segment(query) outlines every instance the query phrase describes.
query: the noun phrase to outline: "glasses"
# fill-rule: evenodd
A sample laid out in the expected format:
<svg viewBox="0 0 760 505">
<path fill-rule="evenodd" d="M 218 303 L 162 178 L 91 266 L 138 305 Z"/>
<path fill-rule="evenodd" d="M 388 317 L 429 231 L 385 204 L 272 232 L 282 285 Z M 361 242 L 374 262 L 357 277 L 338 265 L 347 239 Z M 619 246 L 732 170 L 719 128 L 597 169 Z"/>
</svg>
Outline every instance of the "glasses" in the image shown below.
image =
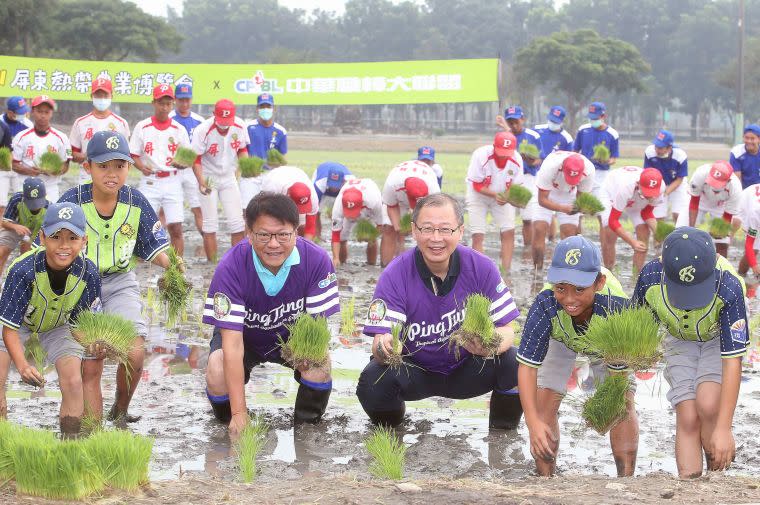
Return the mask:
<svg viewBox="0 0 760 505">
<path fill-rule="evenodd" d="M 436 228 L 431 226 L 423 226 L 421 227 L 414 223 L 417 229 L 421 235 L 426 236 L 431 236 L 437 231 L 441 236 L 445 237 L 452 236 L 461 226 L 461 225 L 454 228 L 448 227 L 440 227 Z"/>
<path fill-rule="evenodd" d="M 253 235 L 256 241 L 261 244 L 268 244 L 271 240 L 273 236 L 279 244 L 284 244 L 290 241 L 294 234 L 293 232 L 280 232 L 276 233 L 258 232 L 254 232 Z"/>
</svg>

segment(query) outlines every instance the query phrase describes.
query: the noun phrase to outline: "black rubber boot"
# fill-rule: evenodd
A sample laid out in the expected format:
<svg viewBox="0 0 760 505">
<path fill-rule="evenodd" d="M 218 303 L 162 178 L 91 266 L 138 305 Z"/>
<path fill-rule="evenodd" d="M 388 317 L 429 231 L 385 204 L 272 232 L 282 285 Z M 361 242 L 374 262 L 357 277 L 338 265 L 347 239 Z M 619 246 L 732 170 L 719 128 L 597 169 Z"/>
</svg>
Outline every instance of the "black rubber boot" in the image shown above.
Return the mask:
<svg viewBox="0 0 760 505">
<path fill-rule="evenodd" d="M 520 401 L 519 394 L 501 394 L 494 391 L 490 399 L 489 428 L 493 429 L 508 430 L 513 430 L 517 428 L 523 413 L 522 407 Z"/>
<path fill-rule="evenodd" d="M 207 389 L 206 394 L 213 411 L 214 415 L 218 421 L 225 424 L 229 424 L 232 416 L 230 403 L 228 395 L 215 397 L 209 394 Z"/>
<path fill-rule="evenodd" d="M 368 415 L 372 423 L 386 427 L 397 427 L 403 422 L 405 414 L 405 405 L 402 404 L 400 409 L 392 411 L 383 411 L 367 412 Z"/>
<path fill-rule="evenodd" d="M 295 401 L 294 412 L 294 424 L 306 423 L 315 424 L 319 422 L 326 409 L 332 389 L 320 390 L 313 389 L 300 383 Z"/>
</svg>

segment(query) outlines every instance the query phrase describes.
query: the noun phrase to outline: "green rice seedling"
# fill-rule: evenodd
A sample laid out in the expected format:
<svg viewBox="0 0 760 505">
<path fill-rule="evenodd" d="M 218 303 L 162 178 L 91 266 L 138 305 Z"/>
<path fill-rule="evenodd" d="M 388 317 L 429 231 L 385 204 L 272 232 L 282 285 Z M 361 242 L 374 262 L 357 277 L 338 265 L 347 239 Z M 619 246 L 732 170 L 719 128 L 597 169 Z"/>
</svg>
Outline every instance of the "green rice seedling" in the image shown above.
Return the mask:
<svg viewBox="0 0 760 505">
<path fill-rule="evenodd" d="M 645 307 L 633 307 L 610 313 L 605 317 L 593 317 L 586 331 L 579 339 L 580 346 L 588 354 L 602 358 L 608 364 L 625 367 L 635 370 L 643 370 L 651 368 L 659 359 L 661 355 L 660 347 L 662 336 L 659 330 L 659 325 L 651 311 Z"/>
<path fill-rule="evenodd" d="M 63 161 L 59 155 L 55 152 L 47 151 L 41 155 L 39 163 L 39 168 L 44 172 L 49 175 L 58 175 L 61 173 L 63 165 Z"/>
<path fill-rule="evenodd" d="M 15 446 L 19 444 L 39 442 L 51 445 L 57 442 L 55 435 L 52 431 L 30 428 L 15 424 L 5 420 L 0 420 L 0 481 L 5 481 L 15 478 L 15 468 L 13 456 L 15 450 Z"/>
<path fill-rule="evenodd" d="M 193 149 L 185 147 L 179 147 L 177 150 L 173 160 L 175 164 L 188 168 L 193 166 L 196 160 L 198 155 Z"/>
<path fill-rule="evenodd" d="M 238 159 L 238 166 L 241 177 L 246 178 L 257 177 L 263 173 L 263 166 L 266 161 L 261 158 L 257 157 L 247 157 Z"/>
<path fill-rule="evenodd" d="M 610 150 L 604 141 L 601 143 L 594 146 L 592 158 L 597 161 L 601 163 L 605 163 L 609 161 L 611 154 Z"/>
<path fill-rule="evenodd" d="M 533 196 L 532 192 L 527 188 L 518 184 L 511 184 L 505 195 L 504 193 L 500 194 L 500 197 L 507 200 L 507 202 L 515 207 L 522 208 L 526 206 Z"/>
<path fill-rule="evenodd" d="M 663 242 L 666 237 L 675 229 L 675 225 L 671 223 L 664 221 L 660 221 L 658 220 L 654 235 L 655 241 L 659 243 Z"/>
<path fill-rule="evenodd" d="M 590 427 L 597 431 L 600 435 L 604 435 L 618 423 L 625 419 L 627 414 L 626 395 L 629 388 L 629 380 L 626 374 L 612 373 L 597 388 L 595 394 L 583 403 L 582 416 Z"/>
<path fill-rule="evenodd" d="M 96 415 L 87 403 L 84 407 L 84 412 L 80 422 L 80 430 L 82 434 L 89 435 L 104 430 L 104 425 L 103 418 Z"/>
<path fill-rule="evenodd" d="M 535 144 L 529 143 L 526 138 L 519 144 L 518 151 L 523 157 L 531 159 L 538 159 L 540 156 L 540 152 L 538 148 Z"/>
<path fill-rule="evenodd" d="M 398 324 L 394 324 L 391 329 L 392 341 L 392 351 L 386 358 L 386 364 L 391 368 L 396 369 L 400 368 L 403 363 L 403 347 L 405 339 L 405 336 L 402 325 Z"/>
<path fill-rule="evenodd" d="M 411 233 L 412 229 L 412 213 L 407 213 L 401 216 L 400 222 L 399 233 L 406 235 L 407 234 Z"/>
<path fill-rule="evenodd" d="M 181 269 L 182 260 L 177 254 L 174 248 L 170 247 L 167 251 L 170 263 L 163 276 L 159 281 L 158 285 L 162 301 L 166 303 L 167 309 L 167 327 L 174 327 L 181 314 L 186 308 L 187 301 L 189 300 L 192 286 L 186 279 Z"/>
<path fill-rule="evenodd" d="M 12 167 L 12 154 L 9 148 L 5 147 L 0 147 L 0 171 L 10 171 Z"/>
<path fill-rule="evenodd" d="M 348 302 L 341 304 L 341 319 L 340 334 L 346 336 L 352 336 L 356 330 L 355 313 L 355 297 L 352 297 Z"/>
<path fill-rule="evenodd" d="M 460 347 L 469 342 L 478 342 L 485 349 L 495 354 L 501 342 L 501 338 L 496 331 L 495 326 L 490 316 L 490 312 L 491 300 L 483 295 L 477 294 L 472 294 L 466 298 L 465 304 L 464 319 L 460 328 L 451 335 L 450 340 L 450 345 L 454 345 L 458 356 Z"/>
<path fill-rule="evenodd" d="M 267 151 L 267 165 L 271 168 L 275 168 L 283 165 L 287 165 L 287 161 L 283 154 L 276 149 L 272 148 Z"/>
<path fill-rule="evenodd" d="M 588 215 L 594 215 L 604 210 L 604 206 L 598 198 L 592 194 L 583 192 L 584 193 L 578 193 L 575 203 L 576 208 L 582 213 Z"/>
<path fill-rule="evenodd" d="M 406 446 L 392 428 L 382 427 L 376 427 L 364 441 L 365 447 L 373 459 L 369 466 L 370 472 L 375 476 L 382 479 L 386 479 L 399 480 L 403 478 L 403 472 L 405 461 Z"/>
<path fill-rule="evenodd" d="M 329 344 L 331 337 L 326 318 L 322 317 L 314 318 L 306 313 L 301 313 L 293 324 L 286 325 L 289 332 L 287 341 L 280 337 L 281 357 L 295 368 L 323 367 L 329 360 Z"/>
<path fill-rule="evenodd" d="M 98 345 L 105 353 L 107 357 L 121 363 L 127 363 L 129 353 L 137 336 L 137 331 L 133 322 L 117 314 L 101 312 L 81 311 L 71 325 L 72 337 L 86 349 L 93 345 Z"/>
<path fill-rule="evenodd" d="M 101 430 L 94 433 L 88 437 L 78 442 L 84 447 L 99 473 L 103 476 L 105 485 L 115 488 L 130 491 L 135 491 L 142 485 L 148 483 L 148 468 L 152 453 L 153 439 L 123 430 Z"/>
<path fill-rule="evenodd" d="M 354 230 L 357 241 L 364 242 L 374 242 L 379 237 L 380 233 L 376 225 L 367 219 L 363 218 L 357 220 Z"/>
<path fill-rule="evenodd" d="M 724 239 L 730 234 L 731 230 L 731 223 L 726 221 L 721 217 L 715 217 L 710 220 L 709 225 L 709 233 L 713 238 L 718 239 Z"/>
<path fill-rule="evenodd" d="M 240 472 L 240 478 L 245 483 L 251 483 L 255 478 L 257 466 L 256 459 L 263 448 L 265 444 L 268 427 L 262 418 L 256 415 L 242 431 L 238 440 L 235 445 L 235 450 L 237 454 Z"/>
<path fill-rule="evenodd" d="M 28 360 L 33 361 L 35 366 L 44 379 L 44 373 L 45 363 L 47 359 L 47 354 L 45 350 L 42 346 L 38 334 L 34 333 L 30 337 L 25 344 L 25 356 Z"/>
</svg>

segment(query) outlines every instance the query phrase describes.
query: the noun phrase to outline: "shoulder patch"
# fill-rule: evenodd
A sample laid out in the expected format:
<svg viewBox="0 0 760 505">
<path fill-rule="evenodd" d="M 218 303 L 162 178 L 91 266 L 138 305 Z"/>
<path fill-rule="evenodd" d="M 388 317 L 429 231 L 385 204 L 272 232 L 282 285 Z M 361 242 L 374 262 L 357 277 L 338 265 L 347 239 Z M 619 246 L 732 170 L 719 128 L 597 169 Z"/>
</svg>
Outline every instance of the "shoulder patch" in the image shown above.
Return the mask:
<svg viewBox="0 0 760 505">
<path fill-rule="evenodd" d="M 497 285 L 496 289 L 497 293 L 502 293 L 506 288 L 507 287 L 503 280 Z"/>
<path fill-rule="evenodd" d="M 319 289 L 320 288 L 324 288 L 328 286 L 337 280 L 337 276 L 335 272 L 330 272 L 325 279 L 321 280 L 318 284 Z"/>
<path fill-rule="evenodd" d="M 213 306 L 214 314 L 217 319 L 223 318 L 230 314 L 231 310 L 231 302 L 228 296 L 220 292 L 216 292 L 213 297 Z"/>
<path fill-rule="evenodd" d="M 156 221 L 153 226 L 152 228 L 152 232 L 155 238 L 162 240 L 166 239 L 166 233 L 163 227 L 160 222 L 161 221 Z"/>
<path fill-rule="evenodd" d="M 384 319 L 387 311 L 387 307 L 385 302 L 381 299 L 375 299 L 370 302 L 367 314 L 367 319 L 370 324 L 374 324 L 378 323 Z"/>
<path fill-rule="evenodd" d="M 746 319 L 739 319 L 734 322 L 730 327 L 730 332 L 732 341 L 742 344 L 747 344 L 747 336 Z"/>
</svg>

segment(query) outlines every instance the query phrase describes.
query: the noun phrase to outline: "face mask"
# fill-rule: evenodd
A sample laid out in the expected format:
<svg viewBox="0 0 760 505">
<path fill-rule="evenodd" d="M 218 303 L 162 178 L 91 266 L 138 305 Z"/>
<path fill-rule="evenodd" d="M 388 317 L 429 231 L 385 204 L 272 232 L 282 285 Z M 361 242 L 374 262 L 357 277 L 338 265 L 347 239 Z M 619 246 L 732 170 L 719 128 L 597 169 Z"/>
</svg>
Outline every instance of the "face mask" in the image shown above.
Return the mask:
<svg viewBox="0 0 760 505">
<path fill-rule="evenodd" d="M 273 118 L 273 109 L 271 108 L 260 108 L 258 112 L 259 117 L 264 120 L 267 121 Z"/>
<path fill-rule="evenodd" d="M 110 98 L 93 98 L 92 102 L 95 109 L 101 112 L 106 111 L 110 106 L 112 102 Z"/>
<path fill-rule="evenodd" d="M 562 130 L 562 125 L 557 123 L 552 122 L 548 122 L 548 129 L 552 132 L 558 132 Z"/>
<path fill-rule="evenodd" d="M 601 127 L 604 123 L 602 119 L 596 119 L 590 121 L 590 124 L 592 128 L 597 128 Z"/>
</svg>

